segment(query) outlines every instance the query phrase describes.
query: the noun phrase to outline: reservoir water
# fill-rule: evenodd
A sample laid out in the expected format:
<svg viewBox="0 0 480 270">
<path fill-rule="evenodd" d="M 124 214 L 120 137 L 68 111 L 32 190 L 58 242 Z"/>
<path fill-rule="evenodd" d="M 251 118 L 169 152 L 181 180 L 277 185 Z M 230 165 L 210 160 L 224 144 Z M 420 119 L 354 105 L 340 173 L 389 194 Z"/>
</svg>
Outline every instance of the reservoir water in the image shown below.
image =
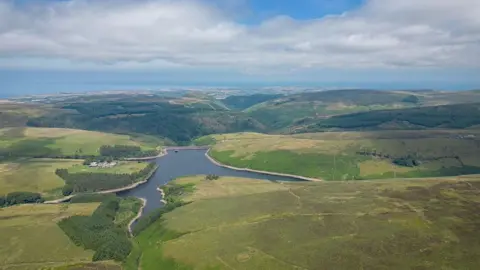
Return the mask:
<svg viewBox="0 0 480 270">
<path fill-rule="evenodd" d="M 227 176 L 251 178 L 264 180 L 279 181 L 302 181 L 295 178 L 269 175 L 259 173 L 243 171 L 237 171 L 219 166 L 211 162 L 205 155 L 207 150 L 178 150 L 178 152 L 173 151 L 169 151 L 167 155 L 159 158 L 154 161 L 160 166 L 148 182 L 134 189 L 118 193 L 121 197 L 132 196 L 148 200 L 142 214 L 147 214 L 162 206 L 160 193 L 156 188 L 161 186 L 176 178 L 183 176 L 200 175 L 213 174 L 221 176 Z"/>
</svg>

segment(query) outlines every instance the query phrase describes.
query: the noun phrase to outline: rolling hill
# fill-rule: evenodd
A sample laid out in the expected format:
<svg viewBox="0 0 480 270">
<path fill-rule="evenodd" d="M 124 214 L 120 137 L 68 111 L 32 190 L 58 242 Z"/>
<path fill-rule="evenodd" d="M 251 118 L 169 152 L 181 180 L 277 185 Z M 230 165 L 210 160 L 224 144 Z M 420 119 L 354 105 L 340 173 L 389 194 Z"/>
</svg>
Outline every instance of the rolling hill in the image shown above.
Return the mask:
<svg viewBox="0 0 480 270">
<path fill-rule="evenodd" d="M 476 178 L 422 180 L 365 182 L 344 183 L 340 182 L 316 183 L 280 183 L 227 177 L 211 181 L 200 176 L 177 179 L 167 185 L 167 190 L 176 190 L 179 198 L 167 192 L 167 197 L 174 201 L 183 200 L 189 203 L 165 214 L 137 236 L 140 252 L 135 258 L 141 269 L 277 269 L 282 270 L 301 269 L 476 269 L 480 261 L 477 255 L 480 250 L 480 243 L 476 234 L 480 226 L 478 199 L 480 183 Z"/>
<path fill-rule="evenodd" d="M 248 114 L 268 126 L 275 129 L 280 129 L 285 128 L 299 121 L 306 121 L 332 115 L 344 114 L 353 112 L 375 110 L 393 108 L 402 108 L 416 106 L 419 101 L 416 95 L 410 94 L 385 91 L 365 90 L 333 90 L 327 91 L 304 93 L 287 96 L 262 103 L 247 109 Z"/>
<path fill-rule="evenodd" d="M 365 129 L 369 130 L 388 129 L 415 129 L 450 128 L 457 129 L 474 128 L 480 124 L 480 103 L 469 103 L 467 104 L 460 104 L 437 106 L 390 110 L 381 110 L 334 116 L 327 119 L 316 120 L 316 123 L 307 125 L 305 128 L 295 130 L 298 132 L 313 132 L 331 129 L 354 130 Z"/>
<path fill-rule="evenodd" d="M 100 131 L 127 134 L 142 134 L 162 138 L 180 144 L 188 144 L 192 139 L 204 135 L 222 132 L 257 131 L 263 131 L 263 125 L 253 118 L 240 112 L 231 112 L 218 106 L 214 107 L 200 102 L 195 103 L 179 104 L 161 100 L 146 101 L 142 98 L 133 97 L 128 100 L 98 100 L 90 102 L 61 102 L 54 105 L 64 110 L 64 113 L 51 114 L 29 120 L 27 125 L 37 127 L 58 127 Z"/>
<path fill-rule="evenodd" d="M 135 136 L 111 134 L 107 133 L 74 129 L 54 128 L 43 128 L 22 127 L 18 128 L 10 128 L 0 129 L 0 155 L 5 158 L 22 157 L 57 157 L 65 156 L 74 157 L 75 155 L 82 156 L 99 155 L 99 150 L 102 145 L 120 145 L 139 146 L 143 151 L 154 150 L 160 145 L 161 141 L 151 139 L 147 136 Z"/>
<path fill-rule="evenodd" d="M 478 91 L 447 92 L 433 91 L 392 91 L 362 90 L 336 90 L 304 93 L 287 96 L 256 105 L 246 110 L 247 114 L 253 117 L 270 128 L 277 129 L 284 129 L 291 126 L 296 127 L 323 121 L 323 119 L 333 117 L 360 112 L 368 112 L 382 110 L 387 110 L 406 109 L 414 107 L 436 106 L 441 105 L 464 104 L 480 102 L 480 95 Z"/>
<path fill-rule="evenodd" d="M 245 133 L 218 135 L 213 135 L 199 139 L 199 143 L 213 143 L 213 148 L 209 151 L 210 156 L 221 163 L 236 167 L 298 175 L 302 176 L 327 180 L 347 180 L 424 177 L 433 177 L 480 173 L 480 162 L 478 153 L 480 149 L 480 133 L 476 131 L 439 130 L 441 131 L 387 131 L 365 132 L 331 132 L 293 135 L 269 135 L 254 133 Z"/>
<path fill-rule="evenodd" d="M 284 95 L 276 94 L 255 94 L 251 95 L 235 96 L 230 96 L 220 101 L 224 104 L 231 109 L 242 110 L 249 108 L 257 104 L 282 97 Z"/>
<path fill-rule="evenodd" d="M 89 215 L 98 207 L 98 203 L 86 203 L 84 204 L 46 205 L 42 204 L 13 206 L 1 209 L 0 214 L 0 239 L 2 243 L 6 244 L 5 248 L 0 249 L 0 268 L 5 269 L 42 269 L 45 267 L 55 267 L 60 265 L 91 262 L 93 252 L 82 248 L 74 244 L 62 230 L 58 227 L 57 223 L 60 219 L 75 215 Z"/>
</svg>

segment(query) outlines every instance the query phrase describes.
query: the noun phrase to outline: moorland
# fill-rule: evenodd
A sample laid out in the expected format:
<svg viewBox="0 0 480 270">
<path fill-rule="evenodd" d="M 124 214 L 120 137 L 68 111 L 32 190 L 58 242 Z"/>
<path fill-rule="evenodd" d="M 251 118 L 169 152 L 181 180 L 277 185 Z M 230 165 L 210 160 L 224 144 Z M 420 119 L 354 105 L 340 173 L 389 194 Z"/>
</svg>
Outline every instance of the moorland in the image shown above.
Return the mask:
<svg viewBox="0 0 480 270">
<path fill-rule="evenodd" d="M 428 90 L 408 91 L 337 90 L 287 94 L 281 93 L 229 94 L 223 91 L 220 97 L 207 92 L 184 92 L 168 95 L 157 92 L 68 95 L 15 99 L 0 104 L 0 223 L 4 245 L 0 248 L 1 269 L 327 269 L 477 269 L 480 241 L 475 232 L 479 229 L 480 119 L 480 91 L 451 92 Z M 129 226 L 142 210 L 142 200 L 102 193 L 135 185 L 146 180 L 157 169 L 156 164 L 131 160 L 158 155 L 166 145 L 209 145 L 209 156 L 220 163 L 239 168 L 297 175 L 326 181 L 289 183 L 211 176 L 195 176 L 177 179 L 163 187 L 166 205 L 139 219 L 131 235 Z M 57 201 L 67 196 L 71 201 Z M 52 199 L 56 204 L 44 204 Z"/>
</svg>

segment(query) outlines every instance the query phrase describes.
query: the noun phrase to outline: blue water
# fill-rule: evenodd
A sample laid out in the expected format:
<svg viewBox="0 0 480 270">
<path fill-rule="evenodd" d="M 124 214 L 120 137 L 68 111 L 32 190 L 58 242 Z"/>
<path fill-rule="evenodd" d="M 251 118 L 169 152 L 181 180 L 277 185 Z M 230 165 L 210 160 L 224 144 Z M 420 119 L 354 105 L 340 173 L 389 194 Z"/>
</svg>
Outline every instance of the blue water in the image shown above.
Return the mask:
<svg viewBox="0 0 480 270">
<path fill-rule="evenodd" d="M 294 178 L 268 175 L 258 173 L 242 171 L 237 171 L 219 166 L 213 163 L 205 156 L 206 150 L 180 150 L 176 153 L 170 150 L 168 155 L 158 158 L 155 162 L 159 165 L 158 169 L 148 182 L 134 189 L 117 194 L 123 197 L 132 196 L 146 199 L 147 203 L 142 213 L 147 214 L 164 205 L 159 201 L 162 199 L 157 187 L 161 186 L 178 177 L 184 176 L 213 174 L 221 176 L 229 176 L 250 178 L 275 181 L 302 181 Z"/>
</svg>

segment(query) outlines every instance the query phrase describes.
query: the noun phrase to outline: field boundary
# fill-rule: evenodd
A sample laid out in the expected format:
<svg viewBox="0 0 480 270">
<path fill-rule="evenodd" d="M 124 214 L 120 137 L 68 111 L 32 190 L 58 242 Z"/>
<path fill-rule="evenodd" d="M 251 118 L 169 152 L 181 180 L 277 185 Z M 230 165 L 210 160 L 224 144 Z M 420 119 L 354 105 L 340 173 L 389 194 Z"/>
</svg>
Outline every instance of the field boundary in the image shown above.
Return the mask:
<svg viewBox="0 0 480 270">
<path fill-rule="evenodd" d="M 279 176 L 294 178 L 307 181 L 316 182 L 323 182 L 324 180 L 316 178 L 312 178 L 296 175 L 280 173 L 274 172 L 257 170 L 246 168 L 240 168 L 227 165 L 221 163 L 216 160 L 209 155 L 211 148 L 209 148 L 205 155 L 211 162 L 218 166 L 238 171 L 245 171 L 268 175 Z"/>
<path fill-rule="evenodd" d="M 75 196 L 89 194 L 104 194 L 115 193 L 133 189 L 143 184 L 147 183 L 160 166 L 157 165 L 143 180 L 124 187 L 113 189 L 88 193 L 83 193 L 71 195 L 55 200 L 47 201 L 43 202 L 46 204 L 56 204 L 64 202 L 69 200 L 75 197 Z"/>
</svg>

